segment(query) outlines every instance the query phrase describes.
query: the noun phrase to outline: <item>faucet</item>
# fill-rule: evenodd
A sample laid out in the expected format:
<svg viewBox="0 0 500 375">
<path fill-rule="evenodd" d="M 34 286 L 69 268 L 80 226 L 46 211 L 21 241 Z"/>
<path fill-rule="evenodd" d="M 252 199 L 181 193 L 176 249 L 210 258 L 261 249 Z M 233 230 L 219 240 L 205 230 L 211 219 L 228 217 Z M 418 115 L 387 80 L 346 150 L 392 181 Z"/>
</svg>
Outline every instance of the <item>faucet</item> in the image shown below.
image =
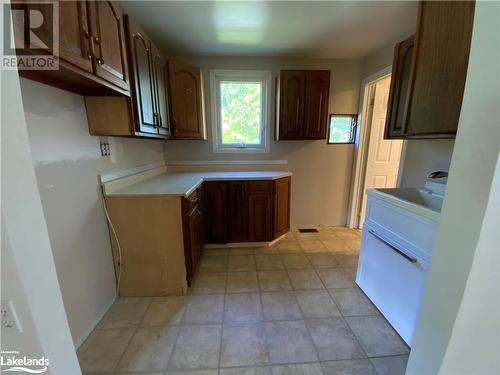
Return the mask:
<svg viewBox="0 0 500 375">
<path fill-rule="evenodd" d="M 427 177 L 428 179 L 432 179 L 443 178 L 448 177 L 448 172 L 442 171 L 434 171 L 430 173 L 429 173 Z"/>
</svg>

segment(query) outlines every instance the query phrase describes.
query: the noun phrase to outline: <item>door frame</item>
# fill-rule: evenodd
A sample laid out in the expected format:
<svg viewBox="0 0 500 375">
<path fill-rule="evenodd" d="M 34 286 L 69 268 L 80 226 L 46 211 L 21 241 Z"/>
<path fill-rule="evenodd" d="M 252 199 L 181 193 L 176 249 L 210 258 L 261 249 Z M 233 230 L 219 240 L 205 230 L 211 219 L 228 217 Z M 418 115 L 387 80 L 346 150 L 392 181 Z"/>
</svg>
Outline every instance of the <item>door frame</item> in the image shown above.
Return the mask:
<svg viewBox="0 0 500 375">
<path fill-rule="evenodd" d="M 375 72 L 361 81 L 360 94 L 361 101 L 358 109 L 358 131 L 356 135 L 354 151 L 349 205 L 348 212 L 347 226 L 351 228 L 359 228 L 359 215 L 361 207 L 364 183 L 366 171 L 369 140 L 369 136 L 364 135 L 370 135 L 372 114 L 370 110 L 370 99 L 377 81 L 389 77 L 392 72 L 392 65 Z M 406 140 L 403 142 L 397 180 L 397 188 L 401 185 L 402 168 L 406 151 Z"/>
</svg>

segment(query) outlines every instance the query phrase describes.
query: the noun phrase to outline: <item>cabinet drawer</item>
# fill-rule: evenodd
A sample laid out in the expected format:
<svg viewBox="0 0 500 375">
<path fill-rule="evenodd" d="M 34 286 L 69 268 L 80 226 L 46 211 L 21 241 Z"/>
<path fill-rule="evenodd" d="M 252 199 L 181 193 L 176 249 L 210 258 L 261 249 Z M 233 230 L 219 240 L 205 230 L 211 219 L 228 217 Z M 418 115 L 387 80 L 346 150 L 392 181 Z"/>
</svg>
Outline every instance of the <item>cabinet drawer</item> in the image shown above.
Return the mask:
<svg viewBox="0 0 500 375">
<path fill-rule="evenodd" d="M 248 192 L 252 194 L 272 194 L 273 190 L 273 181 L 249 181 L 248 184 Z"/>
<path fill-rule="evenodd" d="M 391 238 L 402 247 L 408 249 L 418 256 L 430 260 L 435 242 L 437 227 L 437 223 L 431 220 L 413 213 L 407 210 L 388 203 L 369 195 L 368 200 L 365 224 L 371 227 L 382 234 Z"/>
</svg>

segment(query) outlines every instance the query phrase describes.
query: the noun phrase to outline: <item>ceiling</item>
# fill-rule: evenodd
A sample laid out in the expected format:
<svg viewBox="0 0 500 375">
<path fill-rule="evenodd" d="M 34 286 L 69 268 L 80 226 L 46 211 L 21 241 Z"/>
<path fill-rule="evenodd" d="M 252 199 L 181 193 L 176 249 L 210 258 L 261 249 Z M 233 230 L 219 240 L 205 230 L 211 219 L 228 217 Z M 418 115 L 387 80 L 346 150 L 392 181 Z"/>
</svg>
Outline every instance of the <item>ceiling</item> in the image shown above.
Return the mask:
<svg viewBox="0 0 500 375">
<path fill-rule="evenodd" d="M 408 1 L 230 1 L 123 1 L 123 6 L 128 14 L 138 21 L 155 43 L 169 54 L 253 56 L 280 56 L 310 58 L 363 58 L 382 47 L 413 32 L 415 28 L 417 9 L 417 2 Z"/>
</svg>

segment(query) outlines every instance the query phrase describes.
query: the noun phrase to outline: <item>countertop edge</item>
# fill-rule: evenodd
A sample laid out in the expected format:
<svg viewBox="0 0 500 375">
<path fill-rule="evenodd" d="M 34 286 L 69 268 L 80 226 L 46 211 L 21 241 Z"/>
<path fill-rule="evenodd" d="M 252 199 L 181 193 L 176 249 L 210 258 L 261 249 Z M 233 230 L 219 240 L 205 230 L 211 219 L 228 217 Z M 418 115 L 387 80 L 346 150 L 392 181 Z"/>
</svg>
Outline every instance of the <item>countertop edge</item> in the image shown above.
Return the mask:
<svg viewBox="0 0 500 375">
<path fill-rule="evenodd" d="M 145 196 L 154 196 L 187 197 L 205 181 L 263 181 L 270 180 L 270 181 L 286 177 L 290 177 L 294 173 L 287 171 L 264 171 L 267 173 L 280 173 L 275 176 L 264 176 L 260 177 L 256 176 L 246 176 L 228 177 L 202 176 L 186 190 L 168 193 L 162 192 L 143 192 L 145 193 L 137 192 L 129 192 L 123 191 L 131 187 L 129 187 L 105 194 L 108 197 L 122 197 Z M 146 179 L 140 183 L 144 183 L 158 176 L 157 176 Z M 251 173 L 259 173 L 252 171 L 244 171 Z M 220 172 L 223 173 L 233 173 L 231 172 Z M 213 172 L 205 172 L 206 173 L 215 173 Z M 203 174 L 203 171 L 198 173 Z M 236 173 L 243 173 L 241 172 L 233 172 Z M 169 173 L 164 174 L 168 175 Z"/>
</svg>

